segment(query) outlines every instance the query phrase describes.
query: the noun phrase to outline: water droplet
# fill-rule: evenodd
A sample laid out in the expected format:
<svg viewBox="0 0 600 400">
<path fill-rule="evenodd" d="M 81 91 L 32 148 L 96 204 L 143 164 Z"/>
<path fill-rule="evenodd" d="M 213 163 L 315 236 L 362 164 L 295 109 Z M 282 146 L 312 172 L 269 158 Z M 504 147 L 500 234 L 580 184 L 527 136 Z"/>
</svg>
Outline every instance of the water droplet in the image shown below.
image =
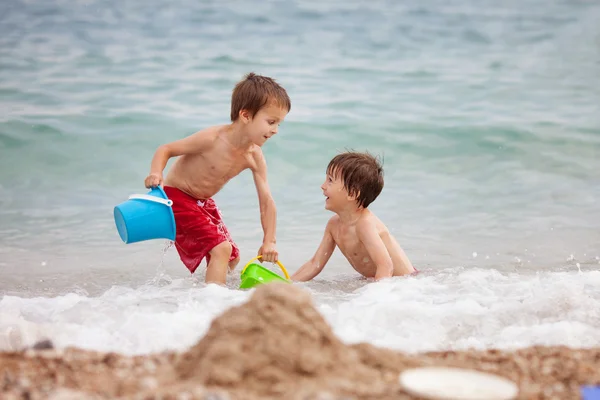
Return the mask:
<svg viewBox="0 0 600 400">
<path fill-rule="evenodd" d="M 41 266 L 46 266 L 47 264 L 47 262 L 46 261 L 42 261 L 41 264 Z"/>
<path fill-rule="evenodd" d="M 473 252 L 472 254 L 473 258 L 476 258 L 477 256 L 477 252 Z"/>
</svg>

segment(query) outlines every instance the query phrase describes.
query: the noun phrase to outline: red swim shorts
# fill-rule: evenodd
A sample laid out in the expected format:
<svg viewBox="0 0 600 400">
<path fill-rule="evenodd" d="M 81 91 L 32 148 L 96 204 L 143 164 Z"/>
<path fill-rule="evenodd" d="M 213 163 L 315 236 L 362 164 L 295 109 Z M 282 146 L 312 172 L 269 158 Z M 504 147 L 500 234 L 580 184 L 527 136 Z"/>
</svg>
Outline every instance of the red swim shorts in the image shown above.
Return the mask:
<svg viewBox="0 0 600 400">
<path fill-rule="evenodd" d="M 223 222 L 221 213 L 213 199 L 198 200 L 174 187 L 164 186 L 164 191 L 173 202 L 172 208 L 176 224 L 176 236 L 175 245 L 181 260 L 191 273 L 193 274 L 205 256 L 210 263 L 210 251 L 219 244 L 225 241 L 229 241 L 233 247 L 230 262 L 239 256 L 239 249 L 232 239 L 226 227 Z"/>
</svg>

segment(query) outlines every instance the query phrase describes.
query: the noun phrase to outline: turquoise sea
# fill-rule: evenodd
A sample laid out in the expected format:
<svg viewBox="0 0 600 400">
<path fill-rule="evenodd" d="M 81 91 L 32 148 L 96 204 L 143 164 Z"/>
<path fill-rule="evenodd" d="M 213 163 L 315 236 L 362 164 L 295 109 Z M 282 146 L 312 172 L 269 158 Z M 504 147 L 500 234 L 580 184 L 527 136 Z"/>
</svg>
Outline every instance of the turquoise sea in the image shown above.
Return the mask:
<svg viewBox="0 0 600 400">
<path fill-rule="evenodd" d="M 133 354 L 188 347 L 204 334 L 213 318 L 229 307 L 246 301 L 251 292 L 237 290 L 239 268 L 227 287 L 205 286 L 202 268 L 191 277 L 174 250 L 161 240 L 125 245 L 116 234 L 112 208 L 133 193 L 146 193 L 143 185 L 155 147 L 211 125 L 228 122 L 231 89 L 249 71 L 274 77 L 288 90 L 293 108 L 276 136 L 265 145 L 270 184 L 278 209 L 278 251 L 287 270 L 294 271 L 315 252 L 328 217 L 320 187 L 329 159 L 344 149 L 367 150 L 384 158 L 385 188 L 371 208 L 390 227 L 421 275 L 368 284 L 352 270 L 338 251 L 317 280 L 301 285 L 314 294 L 315 304 L 345 342 L 363 341 L 407 351 L 559 344 L 600 347 L 600 24 L 600 4 L 593 1 L 558 0 L 490 1 L 458 0 L 399 1 L 383 0 L 359 1 L 267 0 L 263 2 L 226 1 L 4 0 L 0 6 L 0 350 L 18 348 L 48 337 L 58 346 L 75 346 Z M 242 264 L 256 254 L 262 234 L 256 193 L 250 173 L 243 173 L 215 197 L 242 252 Z"/>
</svg>

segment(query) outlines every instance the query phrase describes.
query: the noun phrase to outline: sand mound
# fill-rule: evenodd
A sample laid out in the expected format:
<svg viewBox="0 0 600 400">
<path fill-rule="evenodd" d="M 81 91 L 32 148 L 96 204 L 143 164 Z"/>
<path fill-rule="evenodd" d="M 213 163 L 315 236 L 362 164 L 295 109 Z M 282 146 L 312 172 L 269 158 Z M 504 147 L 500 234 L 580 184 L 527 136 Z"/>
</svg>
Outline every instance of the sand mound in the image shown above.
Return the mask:
<svg viewBox="0 0 600 400">
<path fill-rule="evenodd" d="M 295 286 L 273 283 L 258 288 L 247 303 L 229 310 L 214 320 L 206 336 L 184 354 L 166 353 L 132 357 L 73 349 L 55 350 L 50 343 L 41 343 L 37 348 L 19 352 L 0 353 L 0 399 L 114 399 L 275 399 L 412 399 L 399 387 L 398 374 L 405 369 L 417 366 L 443 365 L 472 368 L 506 377 L 520 385 L 520 399 L 578 399 L 581 384 L 600 384 L 600 349 L 570 349 L 566 347 L 533 347 L 513 352 L 497 351 L 439 352 L 415 355 L 408 355 L 364 344 L 348 346 L 341 342 L 314 307 L 308 294 Z"/>
<path fill-rule="evenodd" d="M 195 346 L 182 356 L 176 368 L 181 379 L 191 379 L 202 384 L 233 389 L 244 388 L 261 396 L 275 396 L 283 398 L 292 398 L 292 393 L 321 391 L 362 396 L 385 393 L 387 384 L 379 371 L 364 363 L 356 350 L 345 345 L 334 335 L 330 327 L 314 307 L 310 297 L 306 292 L 296 287 L 281 283 L 267 285 L 261 290 L 257 290 L 248 303 L 228 310 L 214 321 L 205 337 Z"/>
</svg>

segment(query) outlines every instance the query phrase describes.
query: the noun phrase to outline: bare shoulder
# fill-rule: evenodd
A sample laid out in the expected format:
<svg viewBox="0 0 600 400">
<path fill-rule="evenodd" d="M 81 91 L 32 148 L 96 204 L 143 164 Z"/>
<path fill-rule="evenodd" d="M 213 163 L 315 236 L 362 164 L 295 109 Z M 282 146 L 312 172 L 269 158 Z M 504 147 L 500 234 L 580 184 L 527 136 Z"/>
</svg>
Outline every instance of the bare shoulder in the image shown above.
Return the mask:
<svg viewBox="0 0 600 400">
<path fill-rule="evenodd" d="M 205 147 L 214 144 L 218 138 L 223 132 L 223 126 L 212 126 L 200 130 L 190 135 L 182 140 L 182 144 L 189 145 L 197 144 L 201 144 Z"/>
<path fill-rule="evenodd" d="M 251 170 L 256 171 L 266 169 L 266 160 L 264 154 L 259 146 L 255 145 L 249 149 L 248 154 L 250 161 L 250 166 Z"/>
<path fill-rule="evenodd" d="M 328 221 L 325 229 L 330 231 L 340 226 L 340 219 L 338 215 L 336 214 L 337 215 L 333 215 Z"/>
<path fill-rule="evenodd" d="M 380 235 L 385 235 L 390 234 L 386 225 L 373 213 L 369 211 L 363 215 L 363 216 L 357 223 L 357 228 L 359 228 L 359 232 L 363 233 L 372 232 L 376 232 Z"/>
<path fill-rule="evenodd" d="M 203 129 L 176 141 L 162 145 L 167 150 L 170 157 L 174 157 L 182 155 L 192 155 L 202 153 L 211 149 L 214 145 L 222 128 L 218 126 Z"/>
<path fill-rule="evenodd" d="M 357 226 L 360 230 L 371 229 L 377 226 L 378 218 L 371 212 L 367 210 L 366 211 L 357 222 Z"/>
<path fill-rule="evenodd" d="M 216 125 L 218 126 L 213 126 L 205 128 L 199 131 L 194 134 L 195 135 L 201 136 L 209 140 L 215 140 L 221 135 L 225 133 L 226 133 L 226 126 L 222 125 Z"/>
</svg>

